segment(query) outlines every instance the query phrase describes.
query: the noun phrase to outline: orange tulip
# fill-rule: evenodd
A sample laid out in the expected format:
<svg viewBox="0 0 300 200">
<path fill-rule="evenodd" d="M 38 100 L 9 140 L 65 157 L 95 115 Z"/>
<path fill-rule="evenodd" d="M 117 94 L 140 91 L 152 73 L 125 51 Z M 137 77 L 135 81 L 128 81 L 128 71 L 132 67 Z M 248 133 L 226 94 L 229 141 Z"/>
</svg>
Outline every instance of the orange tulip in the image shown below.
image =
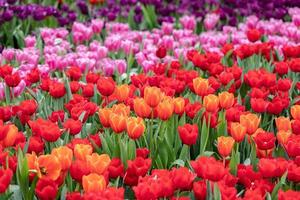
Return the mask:
<svg viewBox="0 0 300 200">
<path fill-rule="evenodd" d="M 231 130 L 231 135 L 234 139 L 237 143 L 242 142 L 246 134 L 247 129 L 246 128 L 246 127 L 237 122 L 232 122 L 231 125 L 230 132 Z"/>
<path fill-rule="evenodd" d="M 226 109 L 227 109 L 233 106 L 234 102 L 234 96 L 233 94 L 226 91 L 218 94 L 220 105 L 221 108 Z"/>
<path fill-rule="evenodd" d="M 162 120 L 166 120 L 170 118 L 172 115 L 174 111 L 174 105 L 172 99 L 170 97 L 166 97 L 162 102 L 160 102 L 156 108 L 157 113 L 158 117 Z"/>
<path fill-rule="evenodd" d="M 143 98 L 135 98 L 134 101 L 134 110 L 137 116 L 144 118 L 146 118 L 150 116 L 151 112 L 151 107 L 147 104 Z"/>
<path fill-rule="evenodd" d="M 126 84 L 122 84 L 124 85 L 117 86 L 115 90 L 115 95 L 118 101 L 121 102 L 125 102 L 123 101 L 127 100 L 128 97 L 130 92 L 130 87 Z"/>
<path fill-rule="evenodd" d="M 97 173 L 91 173 L 91 174 L 83 176 L 82 181 L 83 190 L 87 193 L 90 192 L 98 192 L 104 190 L 106 187 L 106 182 L 104 176 L 96 174 Z"/>
<path fill-rule="evenodd" d="M 207 93 L 209 88 L 209 84 L 208 80 L 200 77 L 193 79 L 193 85 L 195 93 L 200 96 L 205 96 Z"/>
<path fill-rule="evenodd" d="M 127 127 L 127 131 L 128 135 L 131 139 L 137 139 L 144 133 L 145 129 L 145 125 L 143 119 L 138 117 L 139 118 L 131 117 L 129 118 L 128 118 L 126 123 Z"/>
<path fill-rule="evenodd" d="M 234 143 L 234 139 L 232 137 L 228 136 L 229 137 L 221 136 L 217 138 L 217 145 L 218 151 L 221 156 L 225 158 L 225 157 L 229 156 L 232 150 Z"/>
<path fill-rule="evenodd" d="M 122 104 L 115 104 L 112 108 L 112 112 L 116 114 L 124 115 L 125 116 L 129 116 L 130 112 L 130 107 L 125 105 L 126 104 L 120 103 Z"/>
<path fill-rule="evenodd" d="M 122 115 L 113 113 L 110 116 L 109 123 L 110 121 L 110 127 L 112 128 L 115 133 L 119 133 L 123 132 L 126 128 L 126 124 L 127 116 Z"/>
<path fill-rule="evenodd" d="M 157 106 L 160 102 L 162 98 L 162 93 L 160 89 L 161 88 L 153 87 L 146 87 L 144 90 L 144 99 L 147 104 L 151 107 L 153 108 Z"/>
<path fill-rule="evenodd" d="M 178 98 L 173 99 L 174 108 L 174 112 L 177 114 L 181 115 L 184 111 L 185 107 L 185 102 L 184 98 L 180 97 L 176 97 Z"/>
<path fill-rule="evenodd" d="M 277 139 L 279 143 L 280 144 L 285 145 L 287 141 L 292 134 L 290 131 L 279 130 L 279 132 L 278 130 L 276 137 L 277 135 Z"/>
<path fill-rule="evenodd" d="M 2 141 L 4 143 L 2 143 L 4 147 L 9 147 L 14 145 L 16 138 L 18 134 L 18 129 L 14 124 L 10 124 L 9 127 L 9 129 L 6 136 L 5 137 Z"/>
<path fill-rule="evenodd" d="M 89 155 L 91 155 L 93 151 L 93 147 L 91 145 L 87 144 L 76 144 L 74 148 L 74 155 L 76 159 L 82 160 L 86 160 L 86 156 Z"/>
<path fill-rule="evenodd" d="M 101 123 L 103 126 L 104 127 L 110 127 L 109 120 L 110 115 L 112 112 L 110 108 L 101 108 L 103 109 L 99 109 L 99 119 Z"/>
<path fill-rule="evenodd" d="M 247 130 L 247 134 L 251 135 L 258 129 L 260 122 L 261 118 L 256 115 L 252 113 L 247 113 L 249 114 L 244 114 L 240 116 L 240 123 L 244 126 L 245 126 Z"/>
<path fill-rule="evenodd" d="M 278 131 L 290 131 L 291 129 L 291 122 L 289 118 L 287 117 L 279 116 L 281 117 L 276 118 L 275 120 L 276 126 Z"/>
<path fill-rule="evenodd" d="M 35 152 L 32 152 L 32 154 L 27 153 L 25 156 L 26 156 L 28 168 L 31 172 L 30 171 L 29 176 L 34 177 L 36 174 L 39 177 L 41 177 L 41 173 L 40 170 L 37 156 Z"/>
<path fill-rule="evenodd" d="M 210 95 L 205 96 L 203 100 L 203 107 L 207 110 L 205 111 L 212 112 L 216 112 L 218 110 L 219 106 L 219 100 L 218 96 L 217 96 L 213 94 L 208 94 Z"/>
<path fill-rule="evenodd" d="M 300 120 L 300 105 L 293 105 L 290 110 L 291 114 L 293 118 L 293 119 L 298 120 Z"/>
<path fill-rule="evenodd" d="M 62 146 L 57 148 L 52 149 L 52 150 L 51 154 L 57 157 L 59 161 L 61 164 L 62 170 L 66 170 L 70 168 L 72 162 L 73 156 L 73 151 L 69 148 L 66 146 Z"/>
<path fill-rule="evenodd" d="M 39 167 L 41 173 L 41 177 L 45 177 L 50 179 L 53 180 L 57 180 L 57 179 L 60 175 L 62 168 L 61 169 L 61 164 L 57 157 L 53 155 L 49 154 L 51 155 L 42 155 L 38 157 L 38 161 Z"/>
<path fill-rule="evenodd" d="M 87 155 L 87 164 L 89 168 L 92 173 L 96 173 L 100 175 L 104 173 L 108 167 L 111 161 L 110 157 L 106 154 L 102 154 L 100 155 L 96 153 L 94 153 L 90 155 Z"/>
</svg>

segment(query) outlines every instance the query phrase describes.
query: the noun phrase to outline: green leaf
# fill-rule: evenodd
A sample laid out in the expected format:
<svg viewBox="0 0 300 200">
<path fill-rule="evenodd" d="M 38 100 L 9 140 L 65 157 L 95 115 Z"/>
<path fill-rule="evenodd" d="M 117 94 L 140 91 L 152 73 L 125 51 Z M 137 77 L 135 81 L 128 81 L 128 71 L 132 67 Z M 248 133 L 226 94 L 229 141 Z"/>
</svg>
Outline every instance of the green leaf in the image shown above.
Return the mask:
<svg viewBox="0 0 300 200">
<path fill-rule="evenodd" d="M 179 159 L 175 160 L 170 166 L 170 168 L 176 165 L 181 166 L 179 167 L 184 167 L 185 166 L 185 162 L 183 160 Z"/>
<path fill-rule="evenodd" d="M 214 192 L 213 190 L 214 196 L 214 200 L 221 200 L 221 193 L 219 187 L 217 183 L 214 183 Z"/>
<path fill-rule="evenodd" d="M 207 126 L 206 121 L 204 117 L 202 124 L 200 140 L 200 155 L 203 155 L 204 151 L 205 151 L 208 140 L 209 134 L 209 130 L 210 130 L 209 128 L 210 120 L 209 118 L 208 124 Z"/>
<path fill-rule="evenodd" d="M 184 160 L 189 159 L 189 146 L 187 145 L 183 145 L 179 158 L 179 160 Z"/>
<path fill-rule="evenodd" d="M 277 200 L 278 198 L 277 194 L 278 194 L 279 189 L 285 184 L 287 175 L 287 172 L 285 172 L 281 178 L 280 179 L 280 180 L 275 186 L 272 192 L 271 197 L 272 200 Z"/>
</svg>

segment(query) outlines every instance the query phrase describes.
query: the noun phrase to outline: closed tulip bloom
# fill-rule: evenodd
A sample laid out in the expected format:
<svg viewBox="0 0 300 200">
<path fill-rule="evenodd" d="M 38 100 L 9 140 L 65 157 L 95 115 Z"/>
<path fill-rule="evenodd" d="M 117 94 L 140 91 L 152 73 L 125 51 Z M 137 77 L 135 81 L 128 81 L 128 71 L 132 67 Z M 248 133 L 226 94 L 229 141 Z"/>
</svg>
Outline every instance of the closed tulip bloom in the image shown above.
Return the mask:
<svg viewBox="0 0 300 200">
<path fill-rule="evenodd" d="M 218 151 L 221 156 L 225 158 L 226 157 L 230 155 L 234 144 L 234 139 L 232 137 L 228 136 L 229 137 L 221 136 L 219 137 L 218 137 L 217 141 L 217 145 Z"/>
<path fill-rule="evenodd" d="M 142 118 L 146 118 L 150 116 L 151 112 L 151 107 L 147 104 L 143 98 L 135 98 L 134 101 L 133 105 L 134 109 L 134 111 L 136 114 L 138 116 Z"/>
<path fill-rule="evenodd" d="M 91 172 L 92 173 L 96 173 L 100 175 L 102 175 L 107 169 L 111 161 L 110 157 L 106 154 L 102 154 L 100 155 L 96 153 L 92 153 L 94 154 L 88 155 L 87 156 L 86 161 L 87 159 L 87 164 Z"/>
<path fill-rule="evenodd" d="M 120 133 L 124 131 L 125 131 L 126 127 L 126 124 L 127 116 L 122 115 L 113 113 L 111 113 L 110 116 L 109 120 L 110 126 L 115 133 Z"/>
<path fill-rule="evenodd" d="M 208 79 L 204 79 L 204 78 L 199 77 L 194 79 L 193 80 L 193 87 L 196 94 L 200 96 L 205 96 L 207 94 L 209 87 L 209 83 Z"/>
<path fill-rule="evenodd" d="M 160 102 L 162 98 L 162 93 L 160 89 L 161 88 L 155 87 L 146 87 L 144 90 L 144 99 L 147 104 L 151 107 L 153 108 L 157 106 Z"/>
<path fill-rule="evenodd" d="M 241 125 L 245 126 L 247 130 L 247 134 L 251 135 L 254 134 L 257 129 L 258 129 L 260 122 L 261 118 L 256 115 L 252 113 L 247 113 L 249 114 L 244 114 L 240 116 L 240 121 Z"/>
<path fill-rule="evenodd" d="M 286 144 L 289 138 L 292 134 L 290 131 L 279 130 L 276 135 L 277 139 L 279 143 L 279 144 L 284 145 Z"/>
<path fill-rule="evenodd" d="M 59 161 L 61 164 L 62 170 L 66 170 L 70 168 L 72 162 L 73 156 L 73 151 L 69 148 L 65 146 L 63 146 L 56 148 L 52 149 L 52 150 L 51 154 L 57 157 Z"/>
<path fill-rule="evenodd" d="M 126 124 L 128 136 L 132 139 L 137 139 L 144 133 L 145 129 L 145 125 L 143 119 L 138 117 L 139 118 L 131 117 L 129 119 L 128 117 Z"/>
<path fill-rule="evenodd" d="M 83 189 L 86 193 L 91 192 L 98 192 L 104 190 L 106 187 L 106 182 L 104 176 L 96 174 L 97 173 L 92 173 L 88 175 L 84 175 L 82 178 L 82 183 Z"/>
<path fill-rule="evenodd" d="M 226 92 L 219 93 L 218 95 L 219 99 L 220 107 L 224 109 L 227 109 L 233 106 L 234 102 L 234 97 L 233 93 L 231 93 L 224 91 Z"/>
<path fill-rule="evenodd" d="M 122 102 L 126 101 L 128 97 L 130 92 L 130 87 L 126 84 L 122 84 L 124 85 L 117 86 L 115 90 L 115 94 L 117 99 L 119 102 Z"/>
<path fill-rule="evenodd" d="M 114 93 L 115 88 L 115 84 L 114 80 L 110 77 L 100 77 L 97 82 L 97 88 L 99 92 L 102 96 L 106 96 L 107 97 Z"/>
<path fill-rule="evenodd" d="M 178 132 L 181 140 L 183 144 L 188 145 L 192 145 L 196 143 L 198 136 L 198 126 L 196 124 L 190 125 L 192 124 L 186 124 L 183 126 L 178 126 Z"/>
<path fill-rule="evenodd" d="M 50 84 L 49 89 L 49 93 L 52 97 L 56 98 L 60 98 L 64 96 L 66 93 L 66 89 L 64 83 L 57 82 L 53 82 L 55 83 Z"/>
<path fill-rule="evenodd" d="M 100 109 L 99 110 L 99 114 L 98 112 L 100 123 L 101 123 L 103 127 L 110 127 L 110 125 L 109 121 L 110 115 L 112 112 L 110 108 L 102 108 Z"/>
<path fill-rule="evenodd" d="M 291 114 L 293 118 L 293 119 L 298 120 L 300 120 L 300 105 L 293 105 L 290 110 Z"/>
<path fill-rule="evenodd" d="M 281 117 L 276 118 L 275 120 L 276 126 L 278 131 L 290 131 L 291 129 L 291 122 L 289 118 L 287 117 L 279 116 Z"/>
<path fill-rule="evenodd" d="M 169 119 L 172 115 L 174 111 L 174 105 L 172 99 L 168 97 L 166 97 L 163 101 L 159 103 L 157 107 L 156 106 L 157 115 L 161 120 L 165 120 Z"/>
<path fill-rule="evenodd" d="M 203 106 L 206 110 L 208 112 L 216 112 L 218 110 L 219 106 L 219 100 L 218 96 L 212 94 L 208 94 L 210 95 L 205 96 L 203 100 Z"/>
<path fill-rule="evenodd" d="M 58 187 L 55 181 L 50 179 L 44 178 L 40 179 L 39 179 L 36 185 L 35 190 L 36 196 L 37 196 L 39 200 L 44 200 L 55 199 L 58 191 Z"/>
<path fill-rule="evenodd" d="M 230 131 L 231 135 L 234 139 L 238 143 L 243 141 L 246 134 L 246 130 L 247 131 L 246 127 L 241 124 L 237 122 L 232 122 L 231 125 Z"/>
<path fill-rule="evenodd" d="M 16 138 L 18 134 L 18 129 L 14 124 L 10 124 L 7 131 L 6 130 L 6 135 L 4 139 L 2 141 L 2 145 L 5 147 L 9 147 L 13 146 L 16 140 Z M 1 145 L 1 141 L 0 143 Z"/>
<path fill-rule="evenodd" d="M 76 144 L 74 148 L 74 155 L 76 159 L 82 160 L 86 160 L 86 156 L 89 155 L 91 155 L 93 151 L 93 147 L 91 145 L 87 144 Z"/>
<path fill-rule="evenodd" d="M 184 98 L 180 97 L 176 97 L 178 98 L 173 99 L 174 109 L 174 113 L 178 114 L 179 115 L 183 114 L 183 113 L 185 109 L 185 102 Z"/>
<path fill-rule="evenodd" d="M 56 156 L 49 154 L 51 155 L 42 155 L 38 157 L 38 164 L 41 176 L 42 177 L 48 178 L 55 181 L 60 175 L 62 169 L 61 164 L 59 160 Z"/>
<path fill-rule="evenodd" d="M 13 171 L 10 169 L 0 169 L 0 194 L 4 193 L 6 191 L 9 186 L 13 176 Z"/>
</svg>

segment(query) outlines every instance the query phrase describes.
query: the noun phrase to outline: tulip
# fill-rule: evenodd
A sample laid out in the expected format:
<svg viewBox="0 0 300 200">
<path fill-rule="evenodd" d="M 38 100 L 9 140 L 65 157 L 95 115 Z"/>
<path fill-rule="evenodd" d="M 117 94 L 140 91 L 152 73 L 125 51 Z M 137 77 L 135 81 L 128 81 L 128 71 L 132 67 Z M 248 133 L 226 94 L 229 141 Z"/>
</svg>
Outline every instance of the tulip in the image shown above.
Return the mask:
<svg viewBox="0 0 300 200">
<path fill-rule="evenodd" d="M 161 59 L 165 57 L 167 53 L 167 51 L 166 47 L 162 46 L 161 46 L 157 49 L 156 54 L 156 56 Z"/>
<path fill-rule="evenodd" d="M 179 167 L 181 168 L 173 168 L 173 170 L 171 172 L 172 181 L 175 188 L 176 189 L 178 189 L 182 191 L 186 190 L 187 191 L 191 190 L 193 182 L 193 181 L 195 177 L 194 173 L 191 172 L 188 168 L 184 167 Z"/>
<path fill-rule="evenodd" d="M 167 97 L 168 98 L 163 99 L 157 106 L 156 109 L 157 115 L 160 119 L 165 121 L 165 120 L 169 119 L 172 115 L 174 110 L 174 105 L 172 99 Z"/>
<path fill-rule="evenodd" d="M 183 125 L 185 126 L 178 126 L 178 132 L 181 140 L 183 144 L 188 145 L 192 145 L 196 143 L 198 136 L 198 127 L 195 123 L 194 125 L 188 124 Z"/>
<path fill-rule="evenodd" d="M 75 135 L 79 133 L 80 133 L 80 132 L 82 128 L 82 122 L 79 120 L 69 119 L 65 121 L 63 125 L 65 129 L 69 130 L 69 132 L 71 135 Z"/>
<path fill-rule="evenodd" d="M 113 178 L 117 178 L 119 176 L 123 177 L 124 173 L 124 167 L 122 161 L 118 158 L 113 158 L 110 163 L 109 168 L 108 166 L 109 177 L 115 179 Z"/>
<path fill-rule="evenodd" d="M 134 101 L 134 106 L 133 104 L 134 110 L 134 111 L 136 114 L 138 116 L 142 118 L 146 118 L 150 116 L 151 112 L 151 107 L 147 104 L 143 98 L 135 98 Z"/>
<path fill-rule="evenodd" d="M 50 179 L 54 181 L 59 177 L 62 169 L 61 164 L 59 160 L 56 156 L 52 155 L 42 155 L 38 157 L 38 164 L 41 175 L 41 177 L 49 178 Z"/>
<path fill-rule="evenodd" d="M 117 86 L 115 90 L 115 94 L 117 99 L 119 102 L 123 102 L 127 100 L 128 97 L 130 92 L 130 87 L 128 85 L 124 84 L 123 85 Z"/>
<path fill-rule="evenodd" d="M 224 91 L 226 92 L 223 92 L 218 94 L 220 106 L 221 108 L 226 109 L 231 108 L 234 103 L 234 95 L 231 93 Z"/>
<path fill-rule="evenodd" d="M 94 153 L 90 155 L 87 155 L 86 160 L 87 160 L 87 164 L 89 168 L 91 173 L 97 173 L 98 175 L 102 175 L 107 169 L 111 161 L 109 156 L 106 154 L 102 154 L 100 155 L 96 153 Z"/>
<path fill-rule="evenodd" d="M 114 93 L 115 88 L 115 84 L 114 80 L 110 77 L 100 77 L 97 82 L 97 88 L 101 95 L 108 97 L 109 96 Z"/>
<path fill-rule="evenodd" d="M 279 116 L 281 117 L 275 118 L 275 120 L 276 126 L 278 131 L 290 131 L 291 129 L 291 122 L 289 118 L 287 117 Z"/>
<path fill-rule="evenodd" d="M 9 126 L 7 132 L 6 130 L 6 135 L 4 139 L 2 141 L 3 146 L 5 147 L 9 147 L 13 146 L 16 140 L 16 139 L 18 132 L 18 128 L 13 124 L 9 125 L 7 126 Z"/>
<path fill-rule="evenodd" d="M 205 96 L 208 92 L 209 87 L 209 83 L 207 79 L 204 79 L 200 77 L 193 79 L 193 87 L 196 94 L 200 96 Z"/>
<path fill-rule="evenodd" d="M 76 159 L 82 160 L 86 160 L 86 156 L 92 154 L 93 150 L 92 146 L 89 144 L 76 144 L 74 148 L 74 155 Z"/>
<path fill-rule="evenodd" d="M 100 123 L 103 125 L 101 126 L 108 128 L 106 127 L 110 127 L 109 121 L 110 115 L 112 112 L 110 108 L 105 108 L 107 107 L 99 109 L 99 114 L 98 112 Z"/>
<path fill-rule="evenodd" d="M 254 139 L 258 149 L 263 150 L 269 150 L 274 148 L 275 147 L 275 143 L 276 139 L 273 133 L 262 131 L 263 132 L 260 132 L 256 135 Z"/>
<path fill-rule="evenodd" d="M 64 96 L 66 93 L 66 89 L 64 83 L 54 82 L 50 84 L 49 89 L 49 93 L 52 97 L 56 98 L 60 98 Z"/>
<path fill-rule="evenodd" d="M 207 188 L 205 180 L 202 180 L 198 181 L 196 183 L 196 180 L 193 184 L 193 191 L 196 198 L 197 199 L 202 200 L 206 199 Z"/>
<path fill-rule="evenodd" d="M 298 120 L 300 120 L 300 105 L 293 105 L 290 110 L 291 114 L 293 118 L 293 119 Z"/>
<path fill-rule="evenodd" d="M 110 126 L 115 133 L 120 133 L 126 130 L 126 124 L 127 116 L 117 114 L 113 113 L 111 113 L 110 116 L 109 120 Z"/>
<path fill-rule="evenodd" d="M 219 138 L 218 136 L 217 142 L 217 146 L 219 154 L 224 158 L 230 155 L 231 152 L 234 144 L 234 139 L 232 137 L 228 136 L 229 137 L 221 136 Z"/>
<path fill-rule="evenodd" d="M 126 124 L 128 136 L 132 139 L 137 139 L 144 133 L 145 129 L 145 125 L 143 119 L 138 117 L 139 118 L 131 117 L 127 119 Z"/>
<path fill-rule="evenodd" d="M 9 186 L 13 176 L 13 173 L 11 169 L 0 169 L 0 194 L 4 193 L 7 189 Z"/>
<path fill-rule="evenodd" d="M 185 108 L 185 102 L 184 98 L 180 97 L 176 97 L 178 98 L 173 99 L 174 109 L 174 113 L 178 114 L 179 115 L 180 115 L 184 112 Z"/>
<path fill-rule="evenodd" d="M 240 124 L 247 128 L 247 134 L 251 135 L 255 133 L 255 132 L 258 128 L 260 123 L 260 117 L 257 116 L 257 115 L 251 113 L 245 114 L 244 114 L 240 116 Z"/>
<path fill-rule="evenodd" d="M 96 174 L 97 173 L 92 173 L 88 175 L 84 175 L 82 178 L 82 182 L 83 190 L 86 192 L 98 192 L 104 190 L 106 187 L 106 182 L 104 176 Z"/>
<path fill-rule="evenodd" d="M 82 182 L 82 178 L 85 174 L 86 175 L 90 174 L 90 168 L 88 166 L 86 161 L 80 160 L 75 160 L 71 165 L 70 170 L 70 174 L 73 179 L 80 183 Z"/>
<path fill-rule="evenodd" d="M 39 179 L 36 185 L 35 192 L 38 199 L 42 200 L 55 199 L 58 192 L 58 187 L 54 180 L 49 179 L 45 178 L 41 178 L 43 179 Z"/>
<path fill-rule="evenodd" d="M 72 162 L 73 156 L 73 151 L 69 148 L 65 146 L 63 146 L 56 148 L 52 149 L 52 150 L 51 154 L 57 157 L 61 165 L 62 169 L 62 170 L 66 170 L 70 168 Z"/>
<path fill-rule="evenodd" d="M 246 134 L 247 129 L 246 128 L 246 127 L 241 124 L 237 122 L 232 122 L 231 124 L 230 131 L 231 135 L 234 139 L 237 143 L 242 142 Z"/>
<path fill-rule="evenodd" d="M 217 111 L 219 107 L 219 99 L 216 95 L 210 94 L 206 96 L 205 96 L 203 100 L 203 107 L 207 110 L 205 111 L 213 113 Z"/>
<path fill-rule="evenodd" d="M 153 108 L 157 106 L 160 102 L 162 98 L 162 94 L 160 89 L 156 87 L 146 87 L 144 90 L 144 99 L 147 104 L 151 107 Z"/>
</svg>

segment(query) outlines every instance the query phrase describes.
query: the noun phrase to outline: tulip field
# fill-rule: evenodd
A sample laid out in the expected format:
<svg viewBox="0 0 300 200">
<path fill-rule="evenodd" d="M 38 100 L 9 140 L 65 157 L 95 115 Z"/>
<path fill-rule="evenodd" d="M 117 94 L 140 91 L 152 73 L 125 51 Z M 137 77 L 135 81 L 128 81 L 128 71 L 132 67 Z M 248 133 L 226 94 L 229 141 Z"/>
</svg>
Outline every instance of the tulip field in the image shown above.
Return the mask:
<svg viewBox="0 0 300 200">
<path fill-rule="evenodd" d="M 0 0 L 0 200 L 121 200 L 126 199 L 155 200 L 300 200 L 300 0 L 245 1 L 237 0 L 140 0 L 25 0 Z"/>
</svg>

